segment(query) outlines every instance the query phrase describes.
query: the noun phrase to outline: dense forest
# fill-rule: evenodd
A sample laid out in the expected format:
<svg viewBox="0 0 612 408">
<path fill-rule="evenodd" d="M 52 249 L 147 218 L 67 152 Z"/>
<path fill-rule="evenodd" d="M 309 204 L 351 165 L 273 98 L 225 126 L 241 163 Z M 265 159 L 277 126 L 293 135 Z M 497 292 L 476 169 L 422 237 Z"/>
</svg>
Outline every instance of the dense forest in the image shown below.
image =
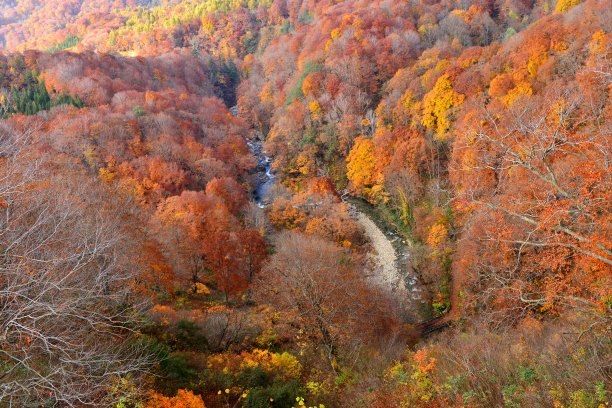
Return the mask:
<svg viewBox="0 0 612 408">
<path fill-rule="evenodd" d="M 601 408 L 610 406 L 612 387 L 612 8 L 608 0 L 7 0 L 0 5 L 0 407 L 228 408 L 233 407 L 532 407 Z"/>
</svg>

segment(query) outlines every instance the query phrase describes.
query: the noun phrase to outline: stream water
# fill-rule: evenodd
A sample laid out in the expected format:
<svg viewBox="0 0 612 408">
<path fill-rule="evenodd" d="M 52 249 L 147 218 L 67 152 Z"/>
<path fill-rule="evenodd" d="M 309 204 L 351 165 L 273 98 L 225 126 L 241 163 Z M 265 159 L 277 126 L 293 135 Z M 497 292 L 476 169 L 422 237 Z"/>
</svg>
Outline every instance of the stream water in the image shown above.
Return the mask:
<svg viewBox="0 0 612 408">
<path fill-rule="evenodd" d="M 256 131 L 251 137 L 247 139 L 247 144 L 251 153 L 257 161 L 257 164 L 253 172 L 254 180 L 254 190 L 251 192 L 256 203 L 260 208 L 264 208 L 269 202 L 268 192 L 274 184 L 275 176 L 272 171 L 272 159 L 265 154 L 263 146 L 263 137 L 259 131 Z M 238 106 L 234 106 L 229 108 L 230 113 L 234 116 L 238 116 L 239 110 Z"/>
<path fill-rule="evenodd" d="M 263 149 L 263 141 L 256 135 L 247 142 L 252 155 L 257 159 L 257 165 L 255 171 L 255 187 L 253 191 L 253 196 L 257 204 L 260 208 L 264 208 L 268 203 L 268 193 L 270 189 L 274 184 L 276 176 L 272 173 L 272 159 L 266 155 Z"/>
</svg>

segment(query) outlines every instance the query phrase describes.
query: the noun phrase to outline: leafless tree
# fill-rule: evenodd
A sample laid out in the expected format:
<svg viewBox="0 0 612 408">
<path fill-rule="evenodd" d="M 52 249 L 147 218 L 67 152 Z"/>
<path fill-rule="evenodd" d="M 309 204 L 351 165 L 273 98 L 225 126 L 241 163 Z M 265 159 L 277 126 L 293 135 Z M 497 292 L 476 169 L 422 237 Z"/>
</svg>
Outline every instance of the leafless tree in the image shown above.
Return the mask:
<svg viewBox="0 0 612 408">
<path fill-rule="evenodd" d="M 227 309 L 225 310 L 216 310 L 207 314 L 203 326 L 203 330 L 209 349 L 213 351 L 222 351 L 226 350 L 232 345 L 240 342 L 249 334 L 253 334 L 254 330 L 249 326 L 245 314 L 237 310 Z"/>
<path fill-rule="evenodd" d="M 138 313 L 135 303 L 134 290 L 137 267 L 128 255 L 129 241 L 122 233 L 120 215 L 110 210 L 96 194 L 96 183 L 77 173 L 73 181 L 54 175 L 52 164 L 41 162 L 28 152 L 28 133 L 16 135 L 2 123 L 0 131 L 0 406 L 114 406 L 128 391 L 119 386 L 127 379 L 135 380 L 154 361 L 134 338 Z"/>
</svg>

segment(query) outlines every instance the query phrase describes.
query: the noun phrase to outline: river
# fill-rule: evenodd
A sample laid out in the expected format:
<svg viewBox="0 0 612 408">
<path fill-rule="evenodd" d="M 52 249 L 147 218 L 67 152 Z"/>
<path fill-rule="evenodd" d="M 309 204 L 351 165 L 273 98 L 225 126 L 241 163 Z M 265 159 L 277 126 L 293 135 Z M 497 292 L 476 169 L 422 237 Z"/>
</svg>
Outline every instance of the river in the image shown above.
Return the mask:
<svg viewBox="0 0 612 408">
<path fill-rule="evenodd" d="M 256 203 L 260 208 L 264 208 L 268 203 L 268 193 L 271 187 L 274 185 L 276 176 L 272 173 L 272 159 L 263 152 L 263 143 L 259 136 L 257 135 L 247 141 L 247 143 L 252 155 L 257 159 L 257 165 L 255 171 L 255 187 L 252 193 Z"/>
</svg>

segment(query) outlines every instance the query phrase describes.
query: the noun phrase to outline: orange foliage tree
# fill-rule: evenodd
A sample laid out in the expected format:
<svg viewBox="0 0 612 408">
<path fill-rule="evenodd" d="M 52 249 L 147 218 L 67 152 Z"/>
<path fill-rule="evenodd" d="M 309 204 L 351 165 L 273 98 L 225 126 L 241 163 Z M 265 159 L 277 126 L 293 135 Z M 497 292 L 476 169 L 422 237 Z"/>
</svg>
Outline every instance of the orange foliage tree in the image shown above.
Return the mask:
<svg viewBox="0 0 612 408">
<path fill-rule="evenodd" d="M 174 397 L 167 397 L 155 392 L 152 392 L 150 398 L 145 402 L 144 407 L 147 408 L 207 408 L 201 396 L 193 394 L 192 391 L 180 389 Z"/>
</svg>

